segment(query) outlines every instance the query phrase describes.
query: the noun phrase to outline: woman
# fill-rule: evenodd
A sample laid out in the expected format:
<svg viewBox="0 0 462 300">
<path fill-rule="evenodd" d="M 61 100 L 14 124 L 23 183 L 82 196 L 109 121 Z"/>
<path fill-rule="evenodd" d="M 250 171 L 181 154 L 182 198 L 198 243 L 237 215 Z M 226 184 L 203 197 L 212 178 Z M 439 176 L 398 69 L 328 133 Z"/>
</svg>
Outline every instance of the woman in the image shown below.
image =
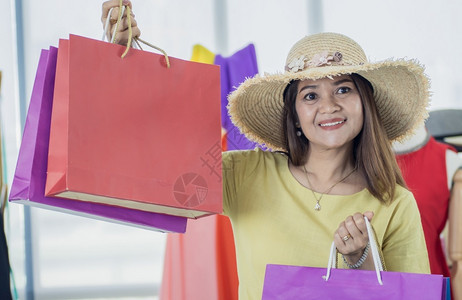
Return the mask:
<svg viewBox="0 0 462 300">
<path fill-rule="evenodd" d="M 342 262 L 339 267 L 358 269 L 373 269 L 372 258 L 368 255 L 369 243 L 363 216 L 368 216 L 374 228 L 385 269 L 392 271 L 429 273 L 428 258 L 418 210 L 412 194 L 406 189 L 390 145 L 391 141 L 403 138 L 411 132 L 414 126 L 425 118 L 428 101 L 428 82 L 421 67 L 412 61 L 388 61 L 380 63 L 369 63 L 361 47 L 348 37 L 333 33 L 323 33 L 302 38 L 289 52 L 284 73 L 254 77 L 245 81 L 229 97 L 229 112 L 233 121 L 248 138 L 273 150 L 234 151 L 223 153 L 224 212 L 232 221 L 235 239 L 239 278 L 239 295 L 241 299 L 261 299 L 266 264 L 282 264 L 326 267 L 330 246 L 334 240 Z M 103 23 L 111 6 L 117 6 L 118 1 L 109 1 L 103 4 Z M 122 41 L 126 37 L 127 25 L 119 29 Z"/>
</svg>

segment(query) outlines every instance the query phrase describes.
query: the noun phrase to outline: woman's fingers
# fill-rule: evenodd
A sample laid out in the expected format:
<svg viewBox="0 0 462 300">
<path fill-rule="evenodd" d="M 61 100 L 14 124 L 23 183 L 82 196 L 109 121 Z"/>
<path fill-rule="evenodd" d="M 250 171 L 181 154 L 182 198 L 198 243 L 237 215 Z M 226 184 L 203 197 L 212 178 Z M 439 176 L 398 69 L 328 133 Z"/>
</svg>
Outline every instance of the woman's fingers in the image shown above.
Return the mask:
<svg viewBox="0 0 462 300">
<path fill-rule="evenodd" d="M 102 11 L 101 20 L 104 27 L 105 22 L 108 17 L 109 12 L 111 8 L 117 8 L 118 10 L 119 4 L 119 0 L 109 0 L 111 1 L 107 1 L 102 4 Z"/>
<path fill-rule="evenodd" d="M 107 30 L 107 36 L 108 40 L 112 40 L 112 35 L 115 34 L 114 41 L 115 43 L 124 45 L 127 44 L 129 36 L 129 23 L 127 15 L 128 13 L 128 9 L 124 9 L 124 12 L 121 18 L 121 22 L 117 25 L 116 24 L 119 17 L 119 8 L 120 0 L 111 0 L 103 3 L 102 6 L 102 13 L 101 20 L 103 24 L 103 28 L 105 26 L 108 18 L 109 18 L 109 22 Z M 137 25 L 137 21 L 135 20 L 135 16 L 130 8 L 130 21 L 132 32 L 132 37 L 139 37 L 141 33 Z M 128 5 L 131 9 L 132 5 L 131 2 L 127 0 L 123 0 L 123 5 L 127 6 Z M 115 33 L 114 32 L 116 25 L 117 27 L 117 32 Z"/>
<path fill-rule="evenodd" d="M 346 247 L 345 245 L 345 241 L 343 239 L 344 235 L 339 234 L 338 231 L 334 234 L 334 243 L 337 249 L 342 253 L 343 253 L 341 249 L 338 248 Z"/>
<path fill-rule="evenodd" d="M 106 16 L 110 18 L 110 24 L 112 25 L 116 24 L 119 17 L 119 6 L 115 7 L 114 6 L 111 12 L 110 10 L 110 15 L 108 16 Z M 128 21 L 127 14 L 127 10 L 125 9 L 123 14 L 121 17 L 121 25 L 118 25 L 128 29 Z M 130 14 L 132 24 L 133 26 L 133 22 L 137 23 L 136 22 L 134 18 L 136 17 L 132 11 Z M 106 20 L 104 19 L 103 23 L 105 24 Z"/>
<path fill-rule="evenodd" d="M 357 213 L 352 216 L 350 216 L 346 219 L 345 223 L 348 231 L 355 237 L 360 238 L 368 238 L 366 225 L 362 214 L 358 213 Z"/>
<path fill-rule="evenodd" d="M 365 216 L 367 217 L 369 221 L 371 221 L 374 215 L 375 214 L 371 211 L 367 211 L 364 213 L 364 217 Z"/>
<path fill-rule="evenodd" d="M 118 31 L 121 32 L 122 32 L 128 29 L 129 27 L 129 22 L 127 17 L 126 17 L 124 18 L 123 18 L 120 25 L 119 26 Z M 130 21 L 132 29 L 135 27 L 137 27 L 137 22 L 134 18 L 134 15 L 131 15 L 131 17 Z M 117 20 L 116 21 L 117 23 Z"/>
<path fill-rule="evenodd" d="M 125 31 L 118 31 L 118 32 L 115 37 L 114 42 L 114 43 L 122 45 L 126 45 L 128 42 L 129 32 L 127 28 Z M 140 35 L 140 29 L 137 27 L 132 27 L 132 37 L 139 37 Z"/>
<path fill-rule="evenodd" d="M 344 221 L 340 223 L 338 228 L 334 234 L 334 241 L 338 250 L 345 255 L 349 255 L 359 253 L 367 245 L 369 238 L 368 239 L 367 228 L 364 220 L 364 216 L 368 216 L 368 219 L 372 219 L 374 213 L 370 212 L 366 212 L 364 215 L 360 213 L 356 213 L 352 216 L 348 216 Z"/>
<path fill-rule="evenodd" d="M 344 242 L 348 241 L 352 237 L 350 233 L 347 229 L 345 223 L 346 222 L 341 222 L 343 223 L 340 223 L 338 228 L 336 232 L 336 234 L 339 239 L 340 240 Z"/>
<path fill-rule="evenodd" d="M 356 242 L 360 242 L 368 235 L 364 236 L 364 234 L 362 228 L 361 222 L 364 223 L 360 216 L 359 218 L 357 213 L 353 216 L 349 216 L 341 223 L 340 223 L 337 231 L 339 235 L 342 239 L 344 241 L 351 239 Z"/>
<path fill-rule="evenodd" d="M 117 22 L 119 14 L 119 6 L 116 6 L 115 8 L 114 6 L 110 12 L 109 19 L 110 17 L 110 24 L 113 25 Z"/>
</svg>

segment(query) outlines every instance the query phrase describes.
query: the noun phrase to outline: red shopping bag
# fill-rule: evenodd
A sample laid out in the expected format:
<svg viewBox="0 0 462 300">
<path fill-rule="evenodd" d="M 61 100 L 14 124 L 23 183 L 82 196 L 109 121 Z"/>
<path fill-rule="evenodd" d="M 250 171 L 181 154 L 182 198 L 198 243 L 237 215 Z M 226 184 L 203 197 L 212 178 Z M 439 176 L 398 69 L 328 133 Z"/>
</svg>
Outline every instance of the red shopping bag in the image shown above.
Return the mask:
<svg viewBox="0 0 462 300">
<path fill-rule="evenodd" d="M 194 218 L 222 212 L 221 149 L 219 68 L 215 66 L 170 58 L 170 69 L 166 65 L 166 59 L 163 55 L 132 49 L 124 59 L 120 57 L 126 47 L 71 35 L 68 41 L 62 40 L 59 47 L 54 99 L 51 124 L 46 195 L 69 198 L 147 211 Z M 68 43 L 68 52 L 64 47 Z"/>
</svg>

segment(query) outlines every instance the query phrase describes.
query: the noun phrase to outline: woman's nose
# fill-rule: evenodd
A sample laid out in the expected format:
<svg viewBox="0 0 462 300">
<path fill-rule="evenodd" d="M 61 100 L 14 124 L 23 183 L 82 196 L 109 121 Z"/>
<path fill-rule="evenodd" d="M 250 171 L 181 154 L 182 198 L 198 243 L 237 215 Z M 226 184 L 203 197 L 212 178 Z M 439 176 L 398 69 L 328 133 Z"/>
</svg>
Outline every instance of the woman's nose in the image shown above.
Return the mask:
<svg viewBox="0 0 462 300">
<path fill-rule="evenodd" d="M 320 108 L 320 112 L 328 114 L 331 114 L 339 110 L 340 108 L 336 101 L 336 99 L 332 96 L 326 96 L 321 99 Z"/>
</svg>

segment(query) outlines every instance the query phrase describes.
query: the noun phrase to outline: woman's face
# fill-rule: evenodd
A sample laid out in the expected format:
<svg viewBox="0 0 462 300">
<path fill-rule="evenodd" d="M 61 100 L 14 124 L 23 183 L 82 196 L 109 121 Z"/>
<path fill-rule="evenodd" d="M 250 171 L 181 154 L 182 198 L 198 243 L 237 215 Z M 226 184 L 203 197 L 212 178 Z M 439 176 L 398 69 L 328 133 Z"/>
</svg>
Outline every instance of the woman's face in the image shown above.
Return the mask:
<svg viewBox="0 0 462 300">
<path fill-rule="evenodd" d="M 326 78 L 315 80 L 305 80 L 299 82 L 296 99 L 295 106 L 300 125 L 303 133 L 310 142 L 310 148 L 314 149 L 318 148 L 322 150 L 338 148 L 349 145 L 362 129 L 363 123 L 363 113 L 362 102 L 358 91 L 351 77 L 347 75 L 336 76 L 332 79 Z"/>
</svg>

